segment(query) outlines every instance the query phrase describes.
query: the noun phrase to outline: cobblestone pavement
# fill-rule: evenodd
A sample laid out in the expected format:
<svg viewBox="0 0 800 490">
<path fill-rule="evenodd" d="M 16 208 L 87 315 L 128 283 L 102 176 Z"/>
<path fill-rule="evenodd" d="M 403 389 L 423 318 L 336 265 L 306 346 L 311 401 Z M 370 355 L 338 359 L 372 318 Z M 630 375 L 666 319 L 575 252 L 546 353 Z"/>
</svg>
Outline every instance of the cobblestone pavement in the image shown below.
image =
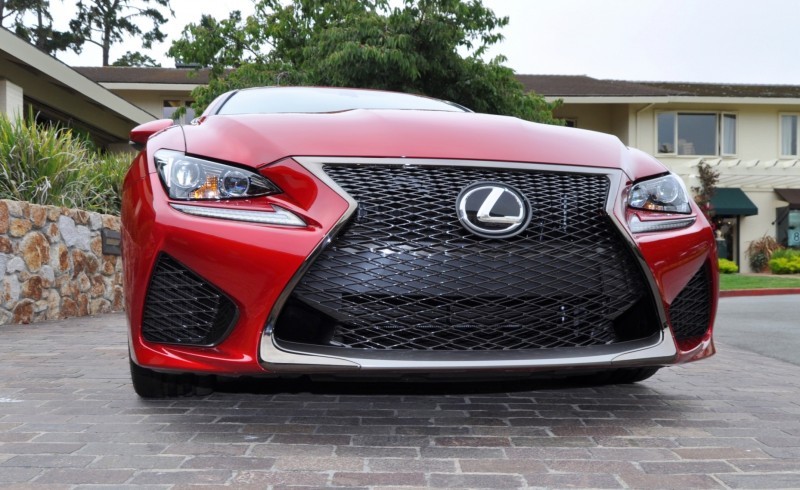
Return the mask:
<svg viewBox="0 0 800 490">
<path fill-rule="evenodd" d="M 138 400 L 129 384 L 123 315 L 109 316 L 0 328 L 0 485 L 5 487 L 104 488 L 182 488 L 195 485 L 263 488 L 292 486 L 370 488 L 410 487 L 559 488 L 800 488 L 800 367 L 723 345 L 718 356 L 707 361 L 660 371 L 654 378 L 638 385 L 596 388 L 552 382 L 480 383 L 446 385 L 261 383 L 257 387 L 234 385 L 209 397 L 150 401 Z"/>
</svg>

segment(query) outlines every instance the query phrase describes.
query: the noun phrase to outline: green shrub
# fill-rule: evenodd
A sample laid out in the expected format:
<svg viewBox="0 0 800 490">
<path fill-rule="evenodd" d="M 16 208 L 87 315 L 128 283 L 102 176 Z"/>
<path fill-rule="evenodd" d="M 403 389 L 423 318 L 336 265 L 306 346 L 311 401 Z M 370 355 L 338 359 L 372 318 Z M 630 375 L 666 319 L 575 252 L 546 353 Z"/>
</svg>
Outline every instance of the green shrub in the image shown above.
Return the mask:
<svg viewBox="0 0 800 490">
<path fill-rule="evenodd" d="M 729 259 L 720 258 L 718 261 L 718 268 L 720 273 L 725 274 L 730 274 L 739 272 L 739 269 L 735 262 L 728 260 Z"/>
<path fill-rule="evenodd" d="M 125 153 L 107 154 L 96 154 L 94 159 L 87 165 L 81 168 L 79 175 L 79 179 L 86 188 L 81 205 L 82 209 L 109 214 L 119 214 L 121 203 L 121 197 L 122 183 L 132 160 L 132 155 Z"/>
<path fill-rule="evenodd" d="M 86 137 L 77 134 L 68 128 L 57 125 L 46 125 L 36 124 L 31 114 L 27 119 L 20 117 L 14 120 L 0 116 L 0 199 L 6 199 L 31 202 L 36 204 L 72 207 L 110 214 L 119 214 L 121 184 L 130 162 L 130 155 L 101 154 Z"/>
<path fill-rule="evenodd" d="M 796 249 L 788 248 L 784 248 L 775 251 L 772 255 L 772 259 L 777 258 L 796 259 L 800 259 L 800 250 Z"/>
<path fill-rule="evenodd" d="M 800 253 L 788 254 L 782 254 L 776 258 L 777 252 L 770 261 L 769 266 L 771 270 L 774 274 L 796 274 L 800 273 Z"/>
<path fill-rule="evenodd" d="M 769 267 L 769 263 L 773 253 L 782 248 L 773 237 L 765 235 L 761 238 L 750 242 L 745 253 L 748 256 L 751 269 L 755 272 L 763 272 Z"/>
<path fill-rule="evenodd" d="M 13 121 L 0 117 L 0 198 L 71 207 L 78 207 L 82 190 L 77 178 L 81 163 L 88 161 L 90 152 L 84 141 L 74 137 L 69 129 L 53 126 L 47 127 L 25 122 L 21 117 Z"/>
</svg>

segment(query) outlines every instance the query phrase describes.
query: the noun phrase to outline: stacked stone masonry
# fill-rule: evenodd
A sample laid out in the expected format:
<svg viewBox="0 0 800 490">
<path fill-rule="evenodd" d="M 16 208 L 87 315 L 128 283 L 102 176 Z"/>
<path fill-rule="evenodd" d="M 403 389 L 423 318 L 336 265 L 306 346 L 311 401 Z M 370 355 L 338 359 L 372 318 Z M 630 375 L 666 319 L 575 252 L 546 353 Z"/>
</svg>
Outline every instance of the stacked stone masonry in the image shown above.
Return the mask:
<svg viewBox="0 0 800 490">
<path fill-rule="evenodd" d="M 123 309 L 122 268 L 120 257 L 112 255 L 103 255 L 101 233 L 102 228 L 120 230 L 119 217 L 71 209 L 6 200 L 0 200 L 0 277 L 2 281 L 0 292 L 0 324 L 19 323 L 25 324 L 39 321 L 100 314 Z"/>
</svg>

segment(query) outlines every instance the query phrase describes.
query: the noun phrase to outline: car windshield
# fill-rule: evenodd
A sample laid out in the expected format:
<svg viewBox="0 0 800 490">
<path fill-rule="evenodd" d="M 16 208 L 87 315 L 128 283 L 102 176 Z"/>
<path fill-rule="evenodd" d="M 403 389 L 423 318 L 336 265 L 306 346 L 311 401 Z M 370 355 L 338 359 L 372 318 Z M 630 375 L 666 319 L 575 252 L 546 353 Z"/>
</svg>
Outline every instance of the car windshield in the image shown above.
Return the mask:
<svg viewBox="0 0 800 490">
<path fill-rule="evenodd" d="M 236 92 L 224 102 L 216 113 L 222 115 L 288 113 L 329 113 L 360 109 L 387 109 L 462 112 L 467 111 L 458 105 L 431 98 L 409 94 L 377 91 L 346 89 L 298 87 L 248 89 Z"/>
</svg>

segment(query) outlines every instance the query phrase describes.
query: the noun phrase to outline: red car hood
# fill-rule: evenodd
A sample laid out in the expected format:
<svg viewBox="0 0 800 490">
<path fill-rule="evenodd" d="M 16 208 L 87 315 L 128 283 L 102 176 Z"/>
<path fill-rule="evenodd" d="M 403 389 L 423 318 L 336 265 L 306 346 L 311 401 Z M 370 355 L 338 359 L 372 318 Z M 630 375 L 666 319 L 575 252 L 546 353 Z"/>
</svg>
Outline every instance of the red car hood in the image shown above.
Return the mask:
<svg viewBox="0 0 800 490">
<path fill-rule="evenodd" d="M 266 114 L 210 116 L 197 126 L 184 126 L 187 153 L 258 167 L 292 156 L 387 157 L 484 160 L 545 163 L 613 168 L 622 168 L 633 178 L 665 172 L 665 168 L 656 160 L 626 148 L 615 136 L 583 130 L 531 123 L 516 118 L 483 114 L 392 110 L 355 110 L 337 113 L 315 114 Z"/>
</svg>

